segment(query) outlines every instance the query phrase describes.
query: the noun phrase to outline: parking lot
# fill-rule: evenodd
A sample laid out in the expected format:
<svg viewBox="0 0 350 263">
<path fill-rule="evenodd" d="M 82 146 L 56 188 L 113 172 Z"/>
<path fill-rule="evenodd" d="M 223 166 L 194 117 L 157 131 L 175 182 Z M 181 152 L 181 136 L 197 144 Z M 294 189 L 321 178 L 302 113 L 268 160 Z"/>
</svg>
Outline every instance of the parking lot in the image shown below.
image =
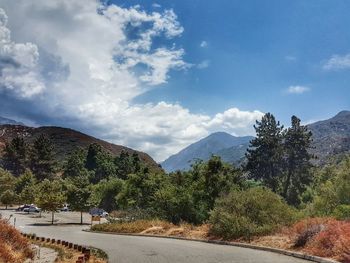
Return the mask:
<svg viewBox="0 0 350 263">
<path fill-rule="evenodd" d="M 41 212 L 41 217 L 39 213 L 33 213 L 21 212 L 15 211 L 15 208 L 11 208 L 7 210 L 2 209 L 0 212 L 3 216 L 3 217 L 9 219 L 10 224 L 15 224 L 15 221 L 19 220 L 27 222 L 34 225 L 46 225 L 51 224 L 51 218 L 52 214 L 49 212 Z M 66 212 L 60 212 L 55 212 L 54 219 L 54 224 L 63 225 L 69 225 L 80 224 L 80 220 L 81 216 L 80 212 L 74 212 L 70 211 Z M 87 213 L 83 213 L 83 223 L 87 225 L 91 223 L 91 216 Z M 104 218 L 101 218 L 101 223 L 108 221 Z M 96 222 L 93 223 L 96 224 Z"/>
</svg>

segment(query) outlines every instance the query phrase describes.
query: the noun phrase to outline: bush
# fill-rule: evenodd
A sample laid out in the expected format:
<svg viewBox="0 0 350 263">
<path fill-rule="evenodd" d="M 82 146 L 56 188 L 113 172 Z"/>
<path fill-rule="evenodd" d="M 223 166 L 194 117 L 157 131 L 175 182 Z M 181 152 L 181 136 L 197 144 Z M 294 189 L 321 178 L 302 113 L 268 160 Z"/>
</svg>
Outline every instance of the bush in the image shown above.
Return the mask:
<svg viewBox="0 0 350 263">
<path fill-rule="evenodd" d="M 318 234 L 308 243 L 306 247 L 306 251 L 312 254 L 323 257 L 330 257 L 345 263 L 350 263 L 350 222 L 339 221 L 335 220 L 329 220 L 326 224 L 323 230 Z"/>
<path fill-rule="evenodd" d="M 294 247 L 297 248 L 303 247 L 315 236 L 324 229 L 326 224 L 329 219 L 325 218 L 309 218 L 300 221 L 293 225 L 289 231 L 289 235 L 290 237 L 293 241 Z"/>
<path fill-rule="evenodd" d="M 335 217 L 339 220 L 350 220 L 350 205 L 340 205 L 336 207 L 333 213 Z"/>
<path fill-rule="evenodd" d="M 257 236 L 270 233 L 283 225 L 289 224 L 295 219 L 295 211 L 285 203 L 278 195 L 267 189 L 261 188 L 253 188 L 245 191 L 231 191 L 230 194 L 217 200 L 214 210 L 212 211 L 210 221 L 212 225 L 210 232 L 212 234 L 225 239 L 236 239 L 238 238 L 249 239 L 253 236 Z"/>
</svg>

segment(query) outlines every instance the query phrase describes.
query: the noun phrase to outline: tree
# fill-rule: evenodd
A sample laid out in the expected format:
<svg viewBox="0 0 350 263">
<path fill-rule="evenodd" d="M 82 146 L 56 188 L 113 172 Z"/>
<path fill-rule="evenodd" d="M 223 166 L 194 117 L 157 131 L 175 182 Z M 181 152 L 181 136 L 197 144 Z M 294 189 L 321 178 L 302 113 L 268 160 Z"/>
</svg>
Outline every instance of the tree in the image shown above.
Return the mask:
<svg viewBox="0 0 350 263">
<path fill-rule="evenodd" d="M 307 127 L 300 124 L 300 120 L 296 116 L 292 116 L 291 121 L 291 126 L 284 134 L 285 167 L 285 171 L 283 181 L 283 189 L 282 196 L 284 197 L 288 204 L 296 206 L 301 203 L 300 197 L 306 189 L 311 183 L 313 178 L 311 171 L 312 166 L 311 162 L 312 156 L 308 150 L 310 149 L 312 141 L 312 133 L 308 131 Z"/>
<path fill-rule="evenodd" d="M 26 187 L 30 188 L 34 188 L 34 187 L 36 184 L 36 179 L 32 172 L 28 169 L 26 169 L 24 173 L 16 180 L 14 187 L 16 194 L 20 194 Z"/>
<path fill-rule="evenodd" d="M 23 138 L 17 137 L 13 138 L 10 143 L 6 143 L 4 150 L 3 161 L 3 165 L 4 169 L 10 171 L 13 175 L 18 176 L 24 172 L 26 168 L 27 164 L 28 147 Z"/>
<path fill-rule="evenodd" d="M 68 178 L 67 181 L 67 201 L 70 206 L 71 210 L 75 210 L 80 212 L 80 224 L 83 224 L 83 212 L 85 212 L 89 210 L 90 206 L 89 200 L 91 195 L 91 185 L 89 184 L 89 180 L 88 176 L 80 175 L 77 176 Z"/>
<path fill-rule="evenodd" d="M 57 210 L 63 206 L 66 200 L 62 187 L 62 183 L 58 180 L 50 181 L 47 178 L 38 185 L 36 200 L 37 204 L 42 210 L 51 212 L 52 214 L 52 220 L 51 222 L 53 225 L 54 221 L 54 214 Z"/>
<path fill-rule="evenodd" d="M 92 194 L 90 198 L 90 203 L 94 205 L 102 208 L 110 212 L 118 208 L 118 205 L 116 201 L 116 196 L 122 191 L 123 187 L 123 180 L 116 178 L 111 177 L 107 180 L 105 179 L 101 180 L 98 184 L 92 186 Z"/>
<path fill-rule="evenodd" d="M 54 147 L 52 141 L 43 134 L 42 134 L 35 140 L 31 149 L 30 156 L 30 168 L 38 180 L 51 179 L 55 173 L 56 163 L 54 156 Z"/>
<path fill-rule="evenodd" d="M 91 176 L 91 182 L 93 183 L 97 183 L 103 179 L 106 179 L 111 176 L 115 175 L 115 165 L 114 165 L 112 156 L 109 153 L 105 152 L 99 144 L 94 143 L 89 146 L 85 164 L 86 169 L 93 172 Z"/>
<path fill-rule="evenodd" d="M 3 193 L 7 190 L 9 190 L 13 191 L 16 180 L 16 179 L 12 174 L 7 171 L 4 170 L 0 168 L 0 195 Z"/>
<path fill-rule="evenodd" d="M 82 175 L 88 175 L 89 172 L 85 166 L 86 158 L 86 152 L 80 149 L 75 151 L 68 157 L 68 158 L 65 165 L 63 175 L 65 178 L 69 178 L 78 177 Z"/>
<path fill-rule="evenodd" d="M 28 185 L 23 188 L 24 189 L 20 192 L 19 196 L 19 200 L 24 204 L 30 204 L 34 203 L 35 199 L 35 186 L 33 185 Z"/>
<path fill-rule="evenodd" d="M 9 204 L 10 205 L 14 203 L 16 199 L 16 194 L 11 190 L 7 190 L 0 196 L 0 200 L 2 204 L 6 206 L 6 210 Z"/>
<path fill-rule="evenodd" d="M 254 125 L 256 136 L 250 143 L 250 147 L 247 151 L 246 155 L 247 159 L 247 163 L 244 169 L 249 173 L 249 177 L 256 180 L 260 180 L 264 185 L 272 189 L 276 194 L 279 190 L 283 164 L 283 139 L 282 134 L 283 128 L 271 113 L 268 113 L 263 116 L 261 121 L 256 121 L 256 125 Z"/>
</svg>

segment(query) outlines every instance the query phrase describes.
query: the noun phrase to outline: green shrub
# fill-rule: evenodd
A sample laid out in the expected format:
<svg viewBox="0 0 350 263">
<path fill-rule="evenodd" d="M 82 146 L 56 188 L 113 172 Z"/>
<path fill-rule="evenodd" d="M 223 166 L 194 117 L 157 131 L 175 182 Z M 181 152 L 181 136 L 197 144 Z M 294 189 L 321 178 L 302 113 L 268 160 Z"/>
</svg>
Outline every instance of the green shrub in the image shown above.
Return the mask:
<svg viewBox="0 0 350 263">
<path fill-rule="evenodd" d="M 262 188 L 253 188 L 245 191 L 231 191 L 228 195 L 217 200 L 214 210 L 212 211 L 210 221 L 212 225 L 210 232 L 212 234 L 225 239 L 235 239 L 240 238 L 249 239 L 253 236 L 257 236 L 267 234 L 277 229 L 280 226 L 292 223 L 296 215 L 293 209 L 286 204 L 281 198 L 281 197 L 269 190 Z"/>
<path fill-rule="evenodd" d="M 340 205 L 336 207 L 333 213 L 334 216 L 339 220 L 350 220 L 350 205 Z"/>
</svg>

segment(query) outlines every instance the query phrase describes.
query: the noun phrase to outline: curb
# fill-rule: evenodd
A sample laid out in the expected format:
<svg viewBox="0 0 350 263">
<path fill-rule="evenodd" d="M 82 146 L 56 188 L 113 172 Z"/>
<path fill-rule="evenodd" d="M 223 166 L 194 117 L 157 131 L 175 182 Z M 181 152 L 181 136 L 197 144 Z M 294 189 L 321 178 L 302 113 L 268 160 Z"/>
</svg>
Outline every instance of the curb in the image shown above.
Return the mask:
<svg viewBox="0 0 350 263">
<path fill-rule="evenodd" d="M 265 251 L 275 253 L 293 257 L 303 259 L 314 262 L 321 263 L 340 263 L 340 262 L 330 259 L 314 256 L 308 254 L 297 252 L 281 249 L 275 248 L 256 245 L 245 243 L 235 242 L 231 242 L 216 240 L 209 240 L 195 239 L 180 237 L 172 236 L 152 235 L 146 234 L 124 233 L 105 232 L 101 231 L 93 231 L 85 229 L 81 231 L 93 233 L 107 234 L 114 235 L 126 236 L 149 237 L 172 239 L 191 241 L 198 242 L 214 244 L 221 245 L 225 245 L 253 249 Z"/>
<path fill-rule="evenodd" d="M 22 236 L 32 240 L 48 244 L 52 244 L 64 246 L 70 249 L 73 249 L 81 253 L 81 255 L 76 262 L 77 263 L 82 263 L 90 259 L 91 253 L 91 249 L 87 247 L 72 243 L 67 241 L 56 239 L 51 238 L 39 237 L 34 234 L 21 233 Z"/>
</svg>

